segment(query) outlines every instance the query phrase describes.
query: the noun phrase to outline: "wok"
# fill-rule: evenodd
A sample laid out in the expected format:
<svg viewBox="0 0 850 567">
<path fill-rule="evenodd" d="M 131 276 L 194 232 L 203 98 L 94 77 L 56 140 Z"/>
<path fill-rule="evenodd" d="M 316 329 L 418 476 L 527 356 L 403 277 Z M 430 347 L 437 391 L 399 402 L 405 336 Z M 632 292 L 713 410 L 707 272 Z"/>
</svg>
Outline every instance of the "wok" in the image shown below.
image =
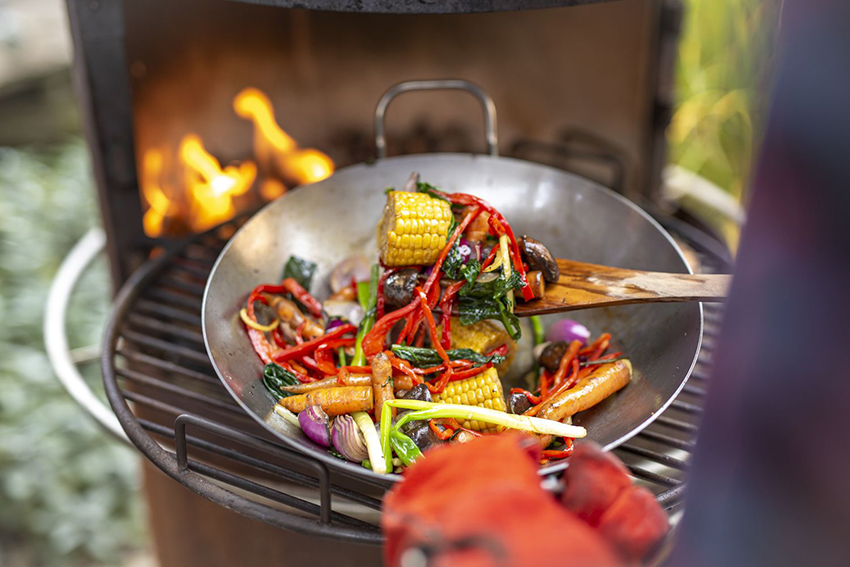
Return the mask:
<svg viewBox="0 0 850 567">
<path fill-rule="evenodd" d="M 384 187 L 401 187 L 414 170 L 424 179 L 447 192 L 465 191 L 486 199 L 508 218 L 517 234 L 528 234 L 545 243 L 556 257 L 620 267 L 656 271 L 687 273 L 691 271 L 675 242 L 650 216 L 625 198 L 587 179 L 553 168 L 513 159 L 478 155 L 438 154 L 396 157 L 340 169 L 329 178 L 287 194 L 263 208 L 236 233 L 223 250 L 212 269 L 203 298 L 202 325 L 206 349 L 222 382 L 245 411 L 290 447 L 309 454 L 348 475 L 379 484 L 390 484 L 398 475 L 378 475 L 357 464 L 341 461 L 307 439 L 300 430 L 273 413 L 274 401 L 260 381 L 263 365 L 253 350 L 238 315 L 253 287 L 279 281 L 284 263 L 293 254 L 318 263 L 311 292 L 322 300 L 329 292 L 328 277 L 332 267 L 344 257 L 357 253 L 377 258 L 375 229 L 385 201 Z M 587 428 L 587 438 L 610 450 L 640 432 L 675 398 L 694 366 L 702 337 L 702 305 L 696 302 L 608 307 L 543 317 L 545 325 L 565 315 L 586 325 L 595 334 L 611 332 L 615 348 L 629 354 L 636 373 L 628 386 L 595 407 L 576 416 L 574 422 Z M 530 332 L 521 340 L 530 341 Z M 557 470 L 555 465 L 542 470 Z"/>
</svg>

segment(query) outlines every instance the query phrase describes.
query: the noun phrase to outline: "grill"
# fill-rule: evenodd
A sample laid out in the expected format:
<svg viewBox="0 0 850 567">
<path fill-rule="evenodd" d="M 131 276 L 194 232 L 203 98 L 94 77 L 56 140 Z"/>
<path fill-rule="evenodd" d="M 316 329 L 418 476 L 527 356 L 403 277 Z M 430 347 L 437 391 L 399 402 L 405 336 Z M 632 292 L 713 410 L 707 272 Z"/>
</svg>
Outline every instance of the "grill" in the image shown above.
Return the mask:
<svg viewBox="0 0 850 567">
<path fill-rule="evenodd" d="M 149 262 L 133 274 L 119 294 L 106 331 L 102 361 L 103 378 L 110 404 L 131 441 L 161 470 L 195 492 L 234 511 L 269 524 L 306 534 L 379 545 L 382 538 L 378 527 L 381 489 L 328 470 L 324 464 L 282 446 L 244 413 L 216 378 L 202 343 L 200 314 L 204 282 L 218 254 L 244 217 L 189 240 Z M 679 515 L 690 454 L 694 446 L 714 340 L 721 317 L 719 305 L 705 305 L 706 330 L 698 365 L 679 396 L 654 423 L 616 451 L 637 481 L 654 492 L 675 523 Z M 705 272 L 726 268 L 724 258 L 710 255 L 703 242 L 692 242 L 700 250 Z M 544 479 L 544 485 L 557 490 L 557 478 Z"/>
</svg>

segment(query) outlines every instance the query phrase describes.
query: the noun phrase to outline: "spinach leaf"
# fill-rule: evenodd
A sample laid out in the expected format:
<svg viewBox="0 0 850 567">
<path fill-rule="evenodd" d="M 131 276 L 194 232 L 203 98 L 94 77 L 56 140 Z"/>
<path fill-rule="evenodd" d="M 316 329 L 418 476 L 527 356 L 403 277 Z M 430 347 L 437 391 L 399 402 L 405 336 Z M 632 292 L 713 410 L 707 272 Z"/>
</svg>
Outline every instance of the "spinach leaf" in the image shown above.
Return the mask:
<svg viewBox="0 0 850 567">
<path fill-rule="evenodd" d="M 519 319 L 514 313 L 505 294 L 498 297 L 461 297 L 458 303 L 458 309 L 462 325 L 470 325 L 485 319 L 499 319 L 512 339 L 517 340 L 521 337 L 521 331 Z"/>
<path fill-rule="evenodd" d="M 461 274 L 467 283 L 461 288 L 460 293 L 462 295 L 466 295 L 463 290 L 471 290 L 475 283 L 475 281 L 480 274 L 481 270 L 481 263 L 475 259 L 470 259 L 470 261 L 461 268 Z"/>
<path fill-rule="evenodd" d="M 392 351 L 396 356 L 410 362 L 415 366 L 421 368 L 426 368 L 441 365 L 442 361 L 438 353 L 435 349 L 400 345 L 392 345 Z M 477 367 L 491 362 L 495 365 L 504 361 L 505 357 L 501 355 L 496 355 L 486 356 L 470 349 L 454 349 L 445 351 L 450 360 L 469 360 Z"/>
<path fill-rule="evenodd" d="M 510 277 L 506 280 L 502 274 L 497 278 L 487 282 L 474 282 L 470 285 L 467 277 L 468 284 L 461 288 L 459 294 L 463 296 L 482 299 L 489 298 L 497 299 L 506 296 L 509 290 L 521 288 L 522 284 L 521 278 L 517 272 L 512 272 Z"/>
<path fill-rule="evenodd" d="M 275 363 L 269 363 L 264 367 L 262 379 L 263 385 L 276 400 L 293 395 L 283 389 L 283 387 L 297 385 L 299 381 L 294 374 Z"/>
<path fill-rule="evenodd" d="M 315 273 L 317 266 L 314 262 L 292 255 L 286 263 L 283 271 L 282 280 L 291 277 L 297 281 L 304 289 L 309 291 L 314 273 Z"/>
</svg>

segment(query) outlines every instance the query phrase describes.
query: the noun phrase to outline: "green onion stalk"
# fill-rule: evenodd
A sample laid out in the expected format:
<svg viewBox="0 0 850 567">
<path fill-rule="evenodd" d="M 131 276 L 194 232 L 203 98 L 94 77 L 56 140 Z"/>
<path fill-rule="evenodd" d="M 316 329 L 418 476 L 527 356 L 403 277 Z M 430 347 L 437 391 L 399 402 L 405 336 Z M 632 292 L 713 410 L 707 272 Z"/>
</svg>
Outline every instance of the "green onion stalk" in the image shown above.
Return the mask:
<svg viewBox="0 0 850 567">
<path fill-rule="evenodd" d="M 361 322 L 356 336 L 355 349 L 355 353 L 351 363 L 352 366 L 365 366 L 367 362 L 366 357 L 362 348 L 362 342 L 367 333 L 371 330 L 375 323 L 377 299 L 377 292 L 379 277 L 379 265 L 373 264 L 371 272 L 370 280 L 367 285 L 363 282 L 358 283 L 358 299 L 365 312 L 365 317 Z"/>
<path fill-rule="evenodd" d="M 381 429 L 381 446 L 390 471 L 391 459 L 391 448 L 396 450 L 397 455 L 406 464 L 405 459 L 414 460 L 419 456 L 412 452 L 403 437 L 412 442 L 409 438 L 402 433 L 400 428 L 411 421 L 421 420 L 453 418 L 457 420 L 476 420 L 513 429 L 539 434 L 573 438 L 581 438 L 586 436 L 586 428 L 531 416 L 517 415 L 475 406 L 435 403 L 416 400 L 395 399 L 385 401 L 382 412 Z M 393 426 L 390 408 L 414 410 L 404 415 Z"/>
</svg>

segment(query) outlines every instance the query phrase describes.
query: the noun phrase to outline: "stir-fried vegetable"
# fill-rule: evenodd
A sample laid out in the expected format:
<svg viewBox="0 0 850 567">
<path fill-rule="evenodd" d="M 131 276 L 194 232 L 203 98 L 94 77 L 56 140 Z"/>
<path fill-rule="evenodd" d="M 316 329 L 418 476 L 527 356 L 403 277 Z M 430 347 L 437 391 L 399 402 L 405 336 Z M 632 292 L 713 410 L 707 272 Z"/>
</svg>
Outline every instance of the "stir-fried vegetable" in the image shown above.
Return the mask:
<svg viewBox="0 0 850 567">
<path fill-rule="evenodd" d="M 346 258 L 330 271 L 330 293 L 323 304 L 310 291 L 316 264 L 293 255 L 286 263 L 280 284 L 256 286 L 239 315 L 254 348 L 264 364 L 262 385 L 276 401 L 275 413 L 302 429 L 306 436 L 338 458 L 358 463 L 381 474 L 408 467 L 437 444 L 467 442 L 478 436 L 515 428 L 538 436 L 545 447 L 554 438 L 556 442 L 543 453 L 546 460 L 568 457 L 573 439 L 585 436 L 585 429 L 561 422 L 619 390 L 629 381 L 632 366 L 617 353 L 607 353 L 612 338 L 606 333 L 588 345 L 589 330 L 567 319 L 549 328 L 551 343 L 544 343 L 546 333 L 540 318 L 532 317 L 535 363 L 531 390 L 513 388 L 506 400 L 499 374 L 508 371 L 521 335 L 519 320 L 514 313 L 516 301 L 531 301 L 545 292 L 544 281 L 553 282 L 559 278 L 558 264 L 543 244 L 524 235 L 518 242 L 507 219 L 486 201 L 464 193 L 447 194 L 412 175 L 402 191 L 387 189 L 387 202 L 378 231 L 380 262 L 368 268 L 369 260 L 361 255 Z"/>
</svg>

